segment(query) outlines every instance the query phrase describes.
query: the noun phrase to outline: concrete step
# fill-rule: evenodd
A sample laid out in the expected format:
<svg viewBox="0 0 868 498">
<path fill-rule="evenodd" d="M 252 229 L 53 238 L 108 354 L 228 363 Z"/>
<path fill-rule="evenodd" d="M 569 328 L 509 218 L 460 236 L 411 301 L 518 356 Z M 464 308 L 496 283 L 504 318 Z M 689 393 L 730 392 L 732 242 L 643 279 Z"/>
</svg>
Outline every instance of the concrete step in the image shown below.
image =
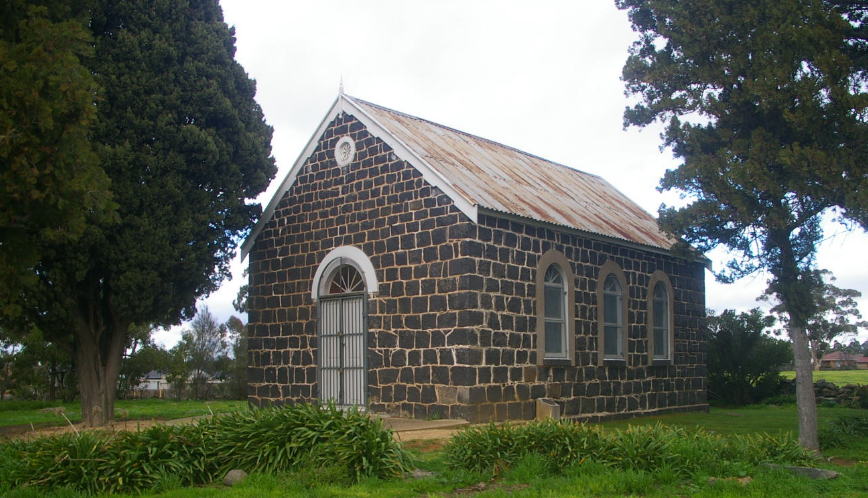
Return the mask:
<svg viewBox="0 0 868 498">
<path fill-rule="evenodd" d="M 405 432 L 429 430 L 457 428 L 469 425 L 468 421 L 461 419 L 438 419 L 434 420 L 405 418 L 380 415 L 376 415 L 383 420 L 385 426 L 395 432 Z"/>
</svg>

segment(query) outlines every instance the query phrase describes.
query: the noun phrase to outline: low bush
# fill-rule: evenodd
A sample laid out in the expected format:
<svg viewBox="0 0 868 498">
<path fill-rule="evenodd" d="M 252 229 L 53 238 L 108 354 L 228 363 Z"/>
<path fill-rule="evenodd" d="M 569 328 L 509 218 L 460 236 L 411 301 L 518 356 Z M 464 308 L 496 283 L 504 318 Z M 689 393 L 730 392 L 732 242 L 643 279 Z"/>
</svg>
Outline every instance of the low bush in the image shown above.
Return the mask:
<svg viewBox="0 0 868 498">
<path fill-rule="evenodd" d="M 211 482 L 235 467 L 249 472 L 278 472 L 305 469 L 328 469 L 330 476 L 339 470 L 345 480 L 352 482 L 366 477 L 389 478 L 400 475 L 410 468 L 408 456 L 380 421 L 355 411 L 344 412 L 333 407 L 300 404 L 288 407 L 254 410 L 205 419 L 194 425 L 180 426 L 156 426 L 143 431 L 101 435 L 91 433 L 69 434 L 26 441 L 14 441 L 0 446 L 0 480 L 10 487 L 29 486 L 72 489 L 90 494 L 132 492 L 165 487 L 169 475 L 172 482 L 186 486 Z"/>
<path fill-rule="evenodd" d="M 727 476 L 742 474 L 745 468 L 763 462 L 806 464 L 813 461 L 814 457 L 798 445 L 790 435 L 753 434 L 724 436 L 701 430 L 692 430 L 659 424 L 652 426 L 629 426 L 625 429 L 603 431 L 600 427 L 566 421 L 544 421 L 518 425 L 491 425 L 465 429 L 454 436 L 446 446 L 446 459 L 451 466 L 478 472 L 498 473 L 514 466 L 519 462 L 525 465 L 530 461 L 540 466 L 544 461 L 558 473 L 566 468 L 587 462 L 594 462 L 623 470 L 642 472 L 654 472 L 664 468 L 683 476 L 701 471 L 713 475 Z M 540 455 L 543 459 L 526 459 L 531 454 Z"/>
<path fill-rule="evenodd" d="M 762 402 L 763 404 L 780 406 L 787 405 L 796 405 L 796 395 L 794 394 L 784 393 L 786 394 L 778 394 L 765 399 Z"/>
<path fill-rule="evenodd" d="M 788 342 L 766 335 L 764 331 L 774 323 L 774 318 L 765 314 L 757 307 L 747 312 L 737 313 L 732 310 L 726 310 L 718 316 L 710 312 L 707 318 L 708 331 L 707 364 L 707 391 L 710 404 L 721 406 L 740 406 L 761 401 L 769 397 L 781 394 L 783 385 L 778 366 L 792 361 L 791 347 Z"/>
<path fill-rule="evenodd" d="M 856 415 L 835 418 L 825 427 L 820 430 L 819 435 L 820 445 L 822 449 L 828 449 L 848 446 L 849 442 L 868 434 L 868 415 Z"/>
<path fill-rule="evenodd" d="M 868 409 L 868 385 L 860 385 L 856 390 L 854 398 L 851 404 L 851 406 L 855 408 Z"/>
</svg>

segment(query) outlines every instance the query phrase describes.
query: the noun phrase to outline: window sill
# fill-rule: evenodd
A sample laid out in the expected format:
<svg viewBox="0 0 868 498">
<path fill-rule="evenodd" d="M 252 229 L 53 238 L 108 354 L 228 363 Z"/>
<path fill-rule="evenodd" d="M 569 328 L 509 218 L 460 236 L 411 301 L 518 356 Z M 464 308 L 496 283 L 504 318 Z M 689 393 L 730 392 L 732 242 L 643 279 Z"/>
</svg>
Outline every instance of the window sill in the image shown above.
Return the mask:
<svg viewBox="0 0 868 498">
<path fill-rule="evenodd" d="M 547 366 L 558 367 L 571 366 L 572 364 L 571 360 L 564 358 L 544 358 L 540 366 Z"/>
<path fill-rule="evenodd" d="M 672 359 L 666 359 L 656 358 L 651 361 L 651 366 L 667 366 L 673 364 Z"/>
<path fill-rule="evenodd" d="M 627 364 L 626 359 L 620 358 L 604 358 L 603 363 L 604 366 L 626 366 Z"/>
</svg>

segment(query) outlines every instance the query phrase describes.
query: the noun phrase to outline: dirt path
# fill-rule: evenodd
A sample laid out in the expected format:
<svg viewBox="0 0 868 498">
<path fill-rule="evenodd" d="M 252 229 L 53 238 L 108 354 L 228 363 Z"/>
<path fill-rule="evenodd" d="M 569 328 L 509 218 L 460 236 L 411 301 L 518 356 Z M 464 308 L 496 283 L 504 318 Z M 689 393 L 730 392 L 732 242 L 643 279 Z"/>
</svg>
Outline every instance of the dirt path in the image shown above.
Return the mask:
<svg viewBox="0 0 868 498">
<path fill-rule="evenodd" d="M 457 427 L 453 428 L 435 429 L 423 430 L 419 430 L 399 432 L 394 432 L 395 439 L 399 441 L 435 440 L 442 440 L 449 439 L 454 434 L 459 431 L 462 427 Z"/>
<path fill-rule="evenodd" d="M 143 430 L 159 424 L 164 425 L 179 425 L 193 423 L 198 420 L 211 415 L 165 420 L 154 419 L 142 420 L 116 421 L 106 427 L 98 428 L 89 428 L 80 423 L 54 426 L 36 425 L 21 425 L 0 427 L 0 439 L 25 439 L 73 432 L 94 431 L 113 433 L 123 431 L 132 431 Z M 393 431 L 395 439 L 399 441 L 438 440 L 446 440 L 468 423 L 462 420 L 426 420 L 383 417 L 384 425 Z"/>
</svg>

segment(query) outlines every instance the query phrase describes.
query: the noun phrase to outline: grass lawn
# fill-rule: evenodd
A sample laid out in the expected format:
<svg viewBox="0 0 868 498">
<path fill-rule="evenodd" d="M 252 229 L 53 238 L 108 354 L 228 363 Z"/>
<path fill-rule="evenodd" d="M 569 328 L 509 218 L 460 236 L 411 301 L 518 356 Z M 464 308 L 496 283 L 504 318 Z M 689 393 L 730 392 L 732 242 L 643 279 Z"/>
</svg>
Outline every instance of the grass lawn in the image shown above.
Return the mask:
<svg viewBox="0 0 868 498">
<path fill-rule="evenodd" d="M 814 381 L 822 379 L 839 386 L 850 384 L 868 385 L 868 370 L 814 370 L 813 375 Z M 795 378 L 795 371 L 785 371 L 780 374 L 786 378 L 791 379 Z"/>
<path fill-rule="evenodd" d="M 351 486 L 341 483 L 337 473 L 326 470 L 270 475 L 253 475 L 233 489 L 218 485 L 184 488 L 172 484 L 172 476 L 167 476 L 162 491 L 149 495 L 165 498 L 210 497 L 341 497 L 345 496 L 372 497 L 458 496 L 471 495 L 484 497 L 531 496 L 668 496 L 763 497 L 868 496 L 868 434 L 843 449 L 829 451 L 823 456 L 845 458 L 852 461 L 819 461 L 817 466 L 836 470 L 842 474 L 837 480 L 814 481 L 779 470 L 760 467 L 745 467 L 739 475 L 716 480 L 702 473 L 685 478 L 665 469 L 649 472 L 619 470 L 588 462 L 569 467 L 564 473 L 553 474 L 541 458 L 529 458 L 495 476 L 471 473 L 448 468 L 440 443 L 428 441 L 411 441 L 406 445 L 413 452 L 418 468 L 433 474 L 424 478 L 387 481 L 369 480 Z M 658 422 L 689 427 L 698 427 L 721 433 L 740 433 L 794 431 L 796 426 L 795 406 L 755 406 L 729 409 L 714 408 L 708 413 L 684 413 L 602 423 L 603 427 L 613 429 L 632 424 L 652 424 Z M 16 498 L 78 497 L 82 495 L 66 491 L 48 492 L 32 490 L 14 490 L 7 496 Z M 837 416 L 864 414 L 865 410 L 838 408 L 820 408 L 821 427 Z"/>
<path fill-rule="evenodd" d="M 247 408 L 247 401 L 180 401 L 157 399 L 144 399 L 142 400 L 117 400 L 115 406 L 115 419 L 120 420 L 166 420 L 227 412 Z M 79 422 L 81 418 L 79 403 L 54 403 L 35 401 L 0 401 L 0 427 L 32 424 L 38 426 L 63 425 L 67 423 L 63 416 L 54 412 L 51 408 L 62 408 L 65 415 L 73 422 Z"/>
<path fill-rule="evenodd" d="M 679 413 L 612 421 L 601 423 L 605 427 L 617 428 L 632 425 L 645 425 L 660 422 L 669 425 L 681 426 L 687 428 L 699 428 L 723 434 L 767 432 L 788 432 L 797 433 L 798 427 L 797 413 L 795 405 L 752 405 L 747 407 L 731 408 L 723 408 L 711 407 L 708 413 Z M 818 407 L 821 428 L 835 417 L 853 415 L 865 414 L 865 410 L 850 408 L 834 408 Z"/>
<path fill-rule="evenodd" d="M 795 405 L 754 405 L 740 408 L 710 408 L 709 413 L 681 413 L 606 422 L 601 423 L 604 427 L 617 428 L 629 425 L 647 425 L 659 422 L 669 425 L 681 426 L 689 429 L 698 428 L 722 434 L 742 434 L 764 432 L 774 433 L 789 432 L 796 436 L 798 432 L 798 419 Z M 837 448 L 825 452 L 826 456 L 864 462 L 868 466 L 868 434 L 863 438 L 852 442 L 848 448 Z M 839 417 L 868 415 L 864 409 L 818 406 L 819 430 L 827 426 L 831 420 Z"/>
</svg>

